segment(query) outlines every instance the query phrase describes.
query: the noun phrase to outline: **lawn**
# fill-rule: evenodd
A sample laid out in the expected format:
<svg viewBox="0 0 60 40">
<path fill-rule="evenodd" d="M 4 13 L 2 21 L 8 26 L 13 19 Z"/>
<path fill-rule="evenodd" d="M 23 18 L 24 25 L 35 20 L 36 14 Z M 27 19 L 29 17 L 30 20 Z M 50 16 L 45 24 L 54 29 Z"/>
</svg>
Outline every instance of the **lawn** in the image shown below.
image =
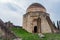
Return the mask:
<svg viewBox="0 0 60 40">
<path fill-rule="evenodd" d="M 16 36 L 20 37 L 24 40 L 60 40 L 60 34 L 50 34 L 52 33 L 48 34 L 44 34 L 45 36 L 45 38 L 39 38 L 38 34 L 35 34 L 29 33 L 25 30 L 21 28 L 17 28 L 13 27 L 11 30 L 15 33 Z"/>
</svg>

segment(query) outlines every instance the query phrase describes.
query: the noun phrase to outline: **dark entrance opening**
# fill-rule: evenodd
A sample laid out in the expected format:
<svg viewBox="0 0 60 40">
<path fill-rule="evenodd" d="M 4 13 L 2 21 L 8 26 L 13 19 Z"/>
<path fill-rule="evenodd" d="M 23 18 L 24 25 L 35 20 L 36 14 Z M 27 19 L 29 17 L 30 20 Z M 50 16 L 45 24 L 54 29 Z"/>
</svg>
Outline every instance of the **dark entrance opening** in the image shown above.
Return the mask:
<svg viewBox="0 0 60 40">
<path fill-rule="evenodd" d="M 37 26 L 34 26 L 34 33 L 37 33 Z"/>
</svg>

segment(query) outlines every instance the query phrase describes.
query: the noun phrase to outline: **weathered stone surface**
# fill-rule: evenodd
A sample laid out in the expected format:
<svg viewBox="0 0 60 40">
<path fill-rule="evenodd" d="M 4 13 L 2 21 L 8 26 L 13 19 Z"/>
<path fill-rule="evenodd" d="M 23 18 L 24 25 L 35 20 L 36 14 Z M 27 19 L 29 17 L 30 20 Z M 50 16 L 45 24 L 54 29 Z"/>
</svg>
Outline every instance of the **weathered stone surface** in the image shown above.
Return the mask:
<svg viewBox="0 0 60 40">
<path fill-rule="evenodd" d="M 40 33 L 38 35 L 40 38 L 44 38 L 46 36 Z"/>
<path fill-rule="evenodd" d="M 10 28 L 14 27 L 13 22 L 12 24 L 9 20 L 8 22 L 5 22 L 5 26 L 8 28 Z"/>
<path fill-rule="evenodd" d="M 47 13 L 45 8 L 41 5 L 37 3 L 38 4 L 35 3 L 29 7 L 26 12 L 27 13 L 23 15 L 23 28 L 29 32 L 32 33 L 49 33 L 58 32 L 56 30 L 58 29 L 55 29 L 53 24 L 50 18 L 48 13 Z M 40 20 L 38 20 L 39 17 Z M 37 6 L 36 7 L 36 5 L 37 5 Z"/>
<path fill-rule="evenodd" d="M 16 35 L 12 32 L 11 31 L 8 27 L 10 26 L 6 27 L 6 26 L 2 20 L 0 18 L 0 37 L 4 40 L 13 40 L 11 39 L 16 38 Z"/>
</svg>

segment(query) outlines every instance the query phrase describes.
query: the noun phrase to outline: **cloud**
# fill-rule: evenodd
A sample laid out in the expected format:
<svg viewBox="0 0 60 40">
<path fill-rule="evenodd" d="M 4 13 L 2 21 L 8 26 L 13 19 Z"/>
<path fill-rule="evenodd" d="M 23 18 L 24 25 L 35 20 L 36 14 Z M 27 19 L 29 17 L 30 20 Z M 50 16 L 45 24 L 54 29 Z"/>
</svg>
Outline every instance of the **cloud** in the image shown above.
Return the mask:
<svg viewBox="0 0 60 40">
<path fill-rule="evenodd" d="M 25 15 L 26 11 L 26 9 L 30 6 L 28 5 L 32 5 L 31 4 L 36 2 L 41 4 L 46 8 L 48 13 L 49 13 L 52 20 L 53 21 L 57 21 L 59 18 L 60 20 L 59 16 L 60 18 L 59 14 L 60 16 L 59 12 L 60 14 L 59 8 L 60 8 L 59 4 L 60 6 L 60 0 L 32 0 L 34 1 L 30 0 L 0 0 L 0 18 L 2 18 L 5 22 L 10 20 L 11 21 L 16 25 L 22 25 L 22 18 L 24 13 Z M 57 17 L 58 17 L 58 18 L 57 19 Z"/>
<path fill-rule="evenodd" d="M 22 21 L 23 11 L 25 11 L 21 8 L 15 5 L 10 3 L 5 3 L 7 4 L 0 4 L 0 18 L 3 19 L 4 22 L 9 21 L 13 22 L 15 25 L 22 25 Z M 12 8 L 12 9 L 11 10 L 11 8 Z"/>
<path fill-rule="evenodd" d="M 60 2 L 60 0 L 46 0 L 46 2 L 57 3 L 55 2 Z"/>
<path fill-rule="evenodd" d="M 12 11 L 17 11 L 17 8 L 10 4 L 7 4 L 8 8 Z"/>
<path fill-rule="evenodd" d="M 11 2 L 14 0 L 0 0 L 0 3 L 4 3 Z"/>
</svg>

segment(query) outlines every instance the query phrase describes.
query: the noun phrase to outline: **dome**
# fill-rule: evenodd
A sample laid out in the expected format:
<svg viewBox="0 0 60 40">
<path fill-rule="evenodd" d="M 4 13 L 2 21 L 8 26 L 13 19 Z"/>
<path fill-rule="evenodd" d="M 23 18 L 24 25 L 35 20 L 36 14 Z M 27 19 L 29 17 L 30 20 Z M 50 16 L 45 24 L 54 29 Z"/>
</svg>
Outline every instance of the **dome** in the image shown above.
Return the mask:
<svg viewBox="0 0 60 40">
<path fill-rule="evenodd" d="M 27 8 L 27 12 L 36 12 L 37 11 L 46 12 L 46 11 L 45 7 L 38 3 L 34 3 L 32 4 Z"/>
</svg>

